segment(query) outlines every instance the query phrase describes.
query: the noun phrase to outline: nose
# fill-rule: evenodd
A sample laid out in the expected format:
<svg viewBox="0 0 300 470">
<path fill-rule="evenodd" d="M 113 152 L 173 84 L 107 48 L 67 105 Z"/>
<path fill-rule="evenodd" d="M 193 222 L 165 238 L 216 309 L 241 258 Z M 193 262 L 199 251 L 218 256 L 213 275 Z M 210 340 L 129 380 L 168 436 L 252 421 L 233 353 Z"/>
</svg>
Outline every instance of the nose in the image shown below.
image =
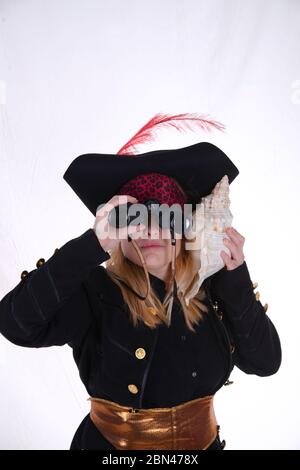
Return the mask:
<svg viewBox="0 0 300 470">
<path fill-rule="evenodd" d="M 149 215 L 147 225 L 143 231 L 143 237 L 145 237 L 153 239 L 159 239 L 160 237 L 161 228 L 160 227 L 158 223 L 154 220 L 153 221 L 154 218 Z"/>
</svg>

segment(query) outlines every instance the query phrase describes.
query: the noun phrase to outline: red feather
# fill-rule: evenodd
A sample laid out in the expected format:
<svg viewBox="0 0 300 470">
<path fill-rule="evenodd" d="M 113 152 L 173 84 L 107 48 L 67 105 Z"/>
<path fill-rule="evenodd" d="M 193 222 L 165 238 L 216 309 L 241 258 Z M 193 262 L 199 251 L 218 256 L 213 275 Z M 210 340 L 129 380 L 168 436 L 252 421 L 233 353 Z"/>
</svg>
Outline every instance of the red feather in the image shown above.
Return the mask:
<svg viewBox="0 0 300 470">
<path fill-rule="evenodd" d="M 153 116 L 117 153 L 117 155 L 134 155 L 136 151 L 137 146 L 147 142 L 153 142 L 155 139 L 155 131 L 160 128 L 170 126 L 175 127 L 176 130 L 183 132 L 188 129 L 194 131 L 193 124 L 196 128 L 200 128 L 203 130 L 211 131 L 212 127 L 224 132 L 225 127 L 222 123 L 208 118 L 208 117 L 198 115 L 195 113 L 186 113 L 174 115 L 170 115 L 159 113 Z"/>
</svg>

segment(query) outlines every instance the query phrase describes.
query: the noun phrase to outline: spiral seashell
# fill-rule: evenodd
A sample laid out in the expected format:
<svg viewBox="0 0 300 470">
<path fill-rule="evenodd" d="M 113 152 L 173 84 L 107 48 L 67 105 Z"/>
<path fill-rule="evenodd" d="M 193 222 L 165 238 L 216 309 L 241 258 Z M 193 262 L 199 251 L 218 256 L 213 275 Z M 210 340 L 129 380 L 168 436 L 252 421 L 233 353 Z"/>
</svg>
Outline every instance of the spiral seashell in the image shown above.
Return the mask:
<svg viewBox="0 0 300 470">
<path fill-rule="evenodd" d="M 230 210 L 229 185 L 228 175 L 224 175 L 221 180 L 217 183 L 212 192 L 207 197 L 202 197 L 200 205 L 198 203 L 193 215 L 193 222 L 186 245 L 187 250 L 191 249 L 193 256 L 195 269 L 198 273 L 199 277 L 193 288 L 185 297 L 186 305 L 189 305 L 189 300 L 195 296 L 199 290 L 204 280 L 224 267 L 224 262 L 220 255 L 222 250 L 229 255 L 231 254 L 229 248 L 224 245 L 223 239 L 228 237 L 225 229 L 231 226 L 232 222 L 233 216 Z M 184 292 L 184 286 L 179 286 L 180 289 Z M 194 240 L 190 239 L 194 235 Z"/>
</svg>

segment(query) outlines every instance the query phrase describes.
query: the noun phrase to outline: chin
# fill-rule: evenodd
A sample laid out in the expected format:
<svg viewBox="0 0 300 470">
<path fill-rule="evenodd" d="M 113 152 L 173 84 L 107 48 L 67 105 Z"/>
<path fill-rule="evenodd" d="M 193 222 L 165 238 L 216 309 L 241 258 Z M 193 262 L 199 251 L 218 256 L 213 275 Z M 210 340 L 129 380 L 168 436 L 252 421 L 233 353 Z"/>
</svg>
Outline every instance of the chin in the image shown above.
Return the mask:
<svg viewBox="0 0 300 470">
<path fill-rule="evenodd" d="M 145 260 L 147 260 L 147 262 L 151 262 L 152 259 L 154 263 L 157 264 L 161 265 L 162 257 L 162 256 L 157 253 L 143 253 L 142 251 L 142 254 Z"/>
<path fill-rule="evenodd" d="M 162 268 L 161 262 L 161 258 L 159 261 L 157 257 L 156 256 L 154 260 L 153 257 L 148 256 L 150 257 L 145 257 L 145 260 L 147 267 L 152 268 L 159 269 L 157 268 Z"/>
</svg>

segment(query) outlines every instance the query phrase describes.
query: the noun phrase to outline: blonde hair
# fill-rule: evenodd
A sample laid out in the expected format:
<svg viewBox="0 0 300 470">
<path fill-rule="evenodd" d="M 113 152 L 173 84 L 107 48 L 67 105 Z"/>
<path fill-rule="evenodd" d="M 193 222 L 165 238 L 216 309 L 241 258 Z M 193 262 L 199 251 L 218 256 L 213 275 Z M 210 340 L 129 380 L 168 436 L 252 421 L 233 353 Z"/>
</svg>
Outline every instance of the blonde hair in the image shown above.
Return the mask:
<svg viewBox="0 0 300 470">
<path fill-rule="evenodd" d="M 166 307 L 164 303 L 165 299 L 168 298 L 173 284 L 167 281 L 166 295 L 162 303 L 154 291 L 151 286 L 148 297 L 145 301 L 140 299 L 113 276 L 114 273 L 134 289 L 138 293 L 143 294 L 146 292 L 147 284 L 143 267 L 136 264 L 127 258 L 123 253 L 120 241 L 115 248 L 110 251 L 110 258 L 106 262 L 106 269 L 108 274 L 111 278 L 120 288 L 125 302 L 129 308 L 131 319 L 134 325 L 137 326 L 139 321 L 146 323 L 149 327 L 153 329 L 163 322 L 167 324 L 166 319 Z M 180 252 L 176 258 L 176 281 L 178 288 L 178 299 L 180 302 L 187 326 L 191 331 L 195 332 L 193 325 L 198 324 L 203 318 L 203 313 L 210 311 L 202 301 L 206 298 L 205 289 L 201 286 L 196 295 L 190 299 L 188 307 L 185 303 L 184 295 L 190 291 L 199 277 L 198 269 L 195 265 L 191 250 L 186 250 L 185 245 L 186 240 L 183 234 Z M 180 286 L 185 286 L 184 293 L 180 292 Z"/>
</svg>

